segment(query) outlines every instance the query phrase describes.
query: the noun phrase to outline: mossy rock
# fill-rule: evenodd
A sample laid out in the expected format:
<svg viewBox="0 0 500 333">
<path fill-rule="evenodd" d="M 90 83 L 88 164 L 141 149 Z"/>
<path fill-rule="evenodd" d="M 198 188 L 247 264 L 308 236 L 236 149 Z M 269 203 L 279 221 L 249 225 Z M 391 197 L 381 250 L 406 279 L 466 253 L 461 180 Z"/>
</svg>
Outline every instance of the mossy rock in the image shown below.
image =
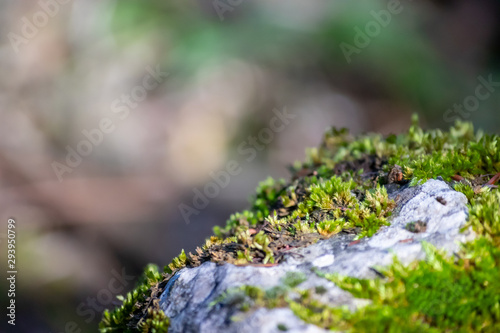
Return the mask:
<svg viewBox="0 0 500 333">
<path fill-rule="evenodd" d="M 249 210 L 232 215 L 224 227 L 214 227 L 214 235 L 193 253 L 182 253 L 160 272 L 151 264 L 135 290 L 122 299 L 122 307 L 104 313 L 100 327 L 102 332 L 163 332 L 183 330 L 200 331 L 201 326 L 180 327 L 167 298 L 179 295 L 179 286 L 200 283 L 199 291 L 176 301 L 198 303 L 213 315 L 219 313 L 229 331 L 236 328 L 231 323 L 251 319 L 262 332 L 270 325 L 263 318 L 270 313 L 293 316 L 286 322 L 275 322 L 272 329 L 279 331 L 295 329 L 383 332 L 500 332 L 500 195 L 495 185 L 500 169 L 500 142 L 498 136 L 475 132 L 471 124 L 459 122 L 447 132 L 436 130 L 423 131 L 415 120 L 408 133 L 384 137 L 375 133 L 353 138 L 345 129 L 327 131 L 320 148 L 308 150 L 308 159 L 290 168 L 292 176 L 289 181 L 268 179 L 260 185 Z M 356 260 L 364 251 L 377 258 L 376 247 L 383 254 L 391 240 L 395 258 L 386 264 L 387 254 L 377 262 L 385 265 L 372 267 L 369 262 L 356 273 L 337 269 L 342 261 Z M 218 274 L 222 266 L 225 274 L 275 274 L 257 286 L 241 282 L 238 288 L 224 287 Z M 322 253 L 318 258 L 307 256 L 326 246 L 337 256 Z M 414 207 L 417 196 L 424 196 L 429 209 Z M 410 256 L 397 257 L 405 251 L 414 253 Z M 433 218 L 434 209 L 444 215 Z M 327 297 L 334 290 L 337 298 Z M 172 323 L 163 310 L 172 315 Z M 347 301 L 336 302 L 339 297 Z M 421 258 L 425 250 L 426 260 Z"/>
</svg>

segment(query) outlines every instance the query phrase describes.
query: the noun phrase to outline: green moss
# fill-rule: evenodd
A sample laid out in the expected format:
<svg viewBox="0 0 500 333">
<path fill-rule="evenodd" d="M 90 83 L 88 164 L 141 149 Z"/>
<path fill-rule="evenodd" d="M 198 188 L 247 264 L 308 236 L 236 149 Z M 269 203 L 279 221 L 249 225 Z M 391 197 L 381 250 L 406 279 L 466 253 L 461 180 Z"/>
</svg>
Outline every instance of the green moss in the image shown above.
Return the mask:
<svg viewBox="0 0 500 333">
<path fill-rule="evenodd" d="M 254 238 L 251 244 L 251 248 L 254 248 L 260 250 L 265 253 L 265 256 L 263 260 L 263 264 L 265 264 L 269 261 L 274 264 L 274 259 L 273 252 L 269 247 L 270 242 L 271 242 L 269 237 L 262 231 L 260 231 Z"/>
<path fill-rule="evenodd" d="M 99 326 L 101 333 L 116 332 L 138 332 L 136 331 L 146 332 L 163 333 L 168 331 L 169 320 L 158 306 L 149 308 L 138 306 L 138 304 L 144 304 L 148 298 L 150 298 L 153 290 L 158 288 L 158 284 L 165 278 L 159 272 L 157 266 L 149 264 L 146 268 L 144 274 L 138 282 L 136 288 L 125 296 L 127 297 L 120 296 L 116 297 L 122 302 L 122 305 L 112 311 L 106 310 L 104 311 L 102 320 Z"/>
<path fill-rule="evenodd" d="M 293 288 L 299 285 L 303 282 L 306 281 L 306 276 L 304 273 L 300 272 L 288 272 L 283 280 L 283 284 L 289 288 Z"/>
<path fill-rule="evenodd" d="M 255 308 L 265 307 L 270 309 L 287 306 L 285 298 L 289 291 L 288 286 L 279 286 L 271 288 L 267 290 L 254 286 L 245 285 L 240 287 L 228 289 L 208 306 L 213 307 L 218 304 L 224 306 L 230 306 L 240 311 L 245 312 Z"/>
<path fill-rule="evenodd" d="M 452 184 L 456 190 L 465 194 L 470 203 L 468 227 L 473 228 L 480 238 L 465 245 L 463 251 L 454 258 L 446 258 L 427 245 L 428 260 L 404 266 L 396 262 L 383 273 L 388 278 L 376 280 L 359 280 L 334 276 L 325 276 L 358 297 L 370 299 L 372 304 L 354 313 L 319 303 L 312 295 L 321 291 L 296 291 L 296 279 L 280 288 L 265 291 L 248 286 L 234 294 L 233 300 L 240 300 L 246 309 L 256 306 L 288 306 L 303 320 L 323 327 L 349 331 L 428 332 L 456 331 L 471 332 L 479 331 L 492 332 L 499 329 L 499 246 L 500 219 L 498 213 L 500 198 L 497 190 L 484 185 L 492 176 L 500 171 L 500 150 L 499 137 L 475 132 L 471 124 L 459 122 L 447 132 L 436 130 L 423 131 L 418 125 L 418 119 L 414 116 L 413 123 L 407 133 L 385 137 L 378 134 L 370 134 L 354 137 L 345 129 L 331 129 L 326 132 L 321 147 L 307 150 L 306 162 L 297 162 L 291 167 L 292 177 L 290 181 L 268 179 L 259 185 L 248 210 L 231 215 L 225 226 L 214 228 L 214 235 L 192 254 L 183 252 L 166 267 L 162 276 L 148 268 L 150 278 L 139 283 L 137 288 L 122 299 L 123 305 L 112 312 L 105 312 L 100 331 L 108 332 L 134 328 L 152 332 L 164 330 L 169 321 L 155 308 L 149 309 L 146 300 L 155 300 L 155 295 L 176 271 L 186 266 L 195 267 L 206 261 L 243 265 L 279 263 L 285 250 L 292 246 L 305 246 L 314 242 L 344 232 L 356 234 L 356 238 L 370 237 L 382 226 L 387 224 L 395 203 L 388 198 L 386 185 L 398 186 L 407 183 L 414 185 L 439 176 Z M 292 299 L 288 295 L 292 289 L 301 297 Z"/>
<path fill-rule="evenodd" d="M 262 220 L 270 214 L 270 209 L 276 202 L 286 182 L 282 179 L 275 181 L 271 176 L 265 181 L 261 182 L 257 188 L 255 197 L 253 200 L 252 208 L 257 218 L 258 219 Z"/>
<path fill-rule="evenodd" d="M 417 331 L 441 332 L 445 331 L 476 332 L 497 332 L 500 328 L 500 284 L 498 280 L 500 258 L 498 249 L 484 244 L 483 240 L 469 244 L 469 251 L 463 252 L 460 258 L 449 258 L 441 254 L 428 244 L 423 244 L 428 256 L 425 261 L 416 262 L 408 266 L 404 266 L 396 260 L 392 266 L 381 272 L 387 277 L 383 279 L 367 280 L 326 274 L 322 275 L 356 297 L 371 300 L 371 304 L 353 313 L 343 313 L 340 318 L 344 328 L 359 332 L 386 331 L 402 332 Z M 469 259 L 470 252 L 482 248 L 482 255 Z M 479 263 L 487 259 L 487 263 Z"/>
<path fill-rule="evenodd" d="M 496 190 L 490 191 L 488 187 L 484 187 L 478 196 L 472 199 L 469 209 L 469 220 L 467 227 L 472 227 L 475 232 L 493 244 L 493 246 L 500 247 L 500 216 L 499 212 L 500 202 L 500 193 Z"/>
<path fill-rule="evenodd" d="M 470 186 L 470 182 L 469 184 L 465 183 L 457 183 L 454 185 L 454 189 L 457 191 L 462 193 L 466 196 L 469 201 L 469 202 L 474 198 L 475 194 L 474 189 Z"/>
<path fill-rule="evenodd" d="M 146 333 L 148 332 L 155 333 L 167 333 L 170 324 L 169 319 L 161 309 L 157 309 L 149 308 L 147 315 L 144 320 L 137 325 L 138 331 Z"/>
<path fill-rule="evenodd" d="M 439 130 L 429 130 L 424 132 L 417 124 L 418 119 L 414 119 L 414 124 L 406 134 L 394 135 L 385 138 L 376 134 L 371 134 L 358 138 L 351 137 L 347 131 L 330 130 L 325 135 L 324 142 L 319 152 L 316 152 L 314 159 L 310 156 L 308 160 L 302 167 L 309 167 L 318 163 L 332 166 L 341 161 L 355 160 L 367 155 L 373 155 L 383 158 L 388 158 L 388 165 L 401 165 L 413 178 L 413 183 L 439 176 L 446 180 L 457 174 L 467 178 L 471 178 L 478 175 L 496 173 L 500 171 L 500 151 L 498 147 L 498 136 L 485 135 L 481 132 L 474 133 L 473 126 L 469 123 L 459 122 L 446 133 Z"/>
<path fill-rule="evenodd" d="M 356 186 L 355 182 L 352 179 L 347 182 L 343 182 L 341 178 L 334 176 L 330 179 L 325 181 L 320 181 L 319 184 L 313 184 L 310 189 L 310 193 L 309 197 L 315 207 L 323 210 L 333 210 L 339 207 L 350 207 L 356 203 L 356 197 L 351 192 Z"/>
<path fill-rule="evenodd" d="M 217 238 L 227 240 L 234 236 L 234 243 L 219 249 L 225 253 L 222 260 L 235 264 L 274 263 L 280 255 L 280 250 L 295 241 L 296 237 L 303 235 L 316 235 L 302 245 L 307 245 L 318 239 L 330 237 L 337 233 L 344 231 L 357 232 L 358 238 L 373 235 L 382 225 L 386 225 L 394 205 L 388 198 L 386 189 L 381 185 L 373 189 L 365 189 L 366 185 L 363 181 L 356 182 L 348 172 L 339 176 L 332 176 L 328 179 L 305 176 L 287 184 L 283 181 L 275 182 L 270 178 L 259 185 L 252 209 L 232 215 L 224 228 L 215 227 L 214 232 Z M 203 248 L 202 253 L 175 258 L 168 274 L 185 264 L 192 264 L 199 261 L 198 257 L 205 256 L 206 252 L 213 251 L 218 244 Z M 211 254 L 205 257 L 213 261 L 217 261 L 218 255 Z M 269 214 L 262 218 L 264 213 Z"/>
<path fill-rule="evenodd" d="M 171 261 L 173 262 L 164 268 L 165 272 L 170 274 L 177 269 L 185 267 L 187 259 L 185 252 L 182 250 L 180 255 L 176 257 Z"/>
</svg>

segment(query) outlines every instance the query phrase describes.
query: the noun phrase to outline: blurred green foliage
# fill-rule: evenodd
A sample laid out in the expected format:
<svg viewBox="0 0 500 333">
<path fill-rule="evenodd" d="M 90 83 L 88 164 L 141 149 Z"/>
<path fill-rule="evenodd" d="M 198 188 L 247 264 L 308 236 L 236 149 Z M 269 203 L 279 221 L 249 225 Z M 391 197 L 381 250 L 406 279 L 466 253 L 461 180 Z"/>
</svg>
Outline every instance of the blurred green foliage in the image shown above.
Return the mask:
<svg viewBox="0 0 500 333">
<path fill-rule="evenodd" d="M 264 2 L 244 1 L 219 16 L 214 1 L 165 2 L 156 0 L 142 1 L 118 1 L 112 29 L 120 43 L 124 46 L 146 37 L 151 39 L 168 70 L 187 80 L 200 69 L 235 58 L 255 63 L 264 68 L 287 75 L 290 80 L 296 80 L 303 84 L 317 80 L 330 81 L 339 91 L 362 92 L 364 98 L 372 97 L 389 99 L 401 105 L 407 105 L 421 113 L 434 124 L 443 124 L 443 113 L 455 103 L 461 103 L 464 97 L 473 93 L 476 76 L 495 72 L 488 66 L 473 74 L 457 68 L 438 50 L 439 41 L 432 40 L 427 26 L 430 14 L 424 5 L 402 1 L 400 11 L 386 18 L 388 24 L 379 24 L 379 32 L 370 37 L 366 47 L 359 47 L 360 53 L 352 53 L 348 62 L 341 47 L 342 42 L 354 46 L 358 31 L 370 30 L 369 24 L 377 21 L 383 12 L 388 13 L 388 4 L 384 1 L 371 1 L 311 3 L 299 6 L 295 2 L 280 8 Z M 495 98 L 482 103 L 480 110 L 485 110 L 495 103 Z M 484 112 L 475 112 L 471 118 L 485 119 Z M 486 120 L 479 124 L 488 130 L 492 127 Z M 301 10 L 305 10 L 303 17 L 296 13 Z"/>
</svg>

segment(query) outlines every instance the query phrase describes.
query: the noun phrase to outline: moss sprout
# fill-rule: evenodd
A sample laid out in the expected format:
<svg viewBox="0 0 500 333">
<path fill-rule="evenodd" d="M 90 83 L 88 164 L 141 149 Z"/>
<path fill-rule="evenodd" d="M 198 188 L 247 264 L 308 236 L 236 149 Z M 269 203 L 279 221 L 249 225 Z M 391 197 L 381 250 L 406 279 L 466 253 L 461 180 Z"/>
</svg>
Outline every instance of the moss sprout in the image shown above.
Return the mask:
<svg viewBox="0 0 500 333">
<path fill-rule="evenodd" d="M 122 305 L 112 311 L 106 310 L 104 311 L 102 320 L 99 326 L 101 333 L 118 332 L 148 332 L 163 333 L 168 332 L 169 320 L 159 308 L 158 304 L 154 307 L 145 307 L 146 300 L 151 298 L 152 293 L 158 290 L 158 286 L 164 277 L 159 271 L 157 266 L 149 264 L 146 268 L 144 273 L 134 290 L 128 293 L 125 297 L 121 296 L 116 297 L 122 302 Z M 141 304 L 144 306 L 137 306 Z"/>
</svg>

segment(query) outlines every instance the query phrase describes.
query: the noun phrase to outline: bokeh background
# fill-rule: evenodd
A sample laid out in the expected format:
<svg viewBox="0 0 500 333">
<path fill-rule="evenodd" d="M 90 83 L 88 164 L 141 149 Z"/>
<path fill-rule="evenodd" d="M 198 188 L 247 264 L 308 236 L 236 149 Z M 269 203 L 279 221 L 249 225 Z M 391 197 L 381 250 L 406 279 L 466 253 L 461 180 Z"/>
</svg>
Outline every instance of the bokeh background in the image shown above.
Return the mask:
<svg viewBox="0 0 500 333">
<path fill-rule="evenodd" d="M 376 131 L 386 134 L 407 131 L 412 113 L 418 113 L 424 127 L 449 127 L 454 119 L 469 120 L 489 132 L 499 132 L 500 89 L 498 85 L 469 112 L 446 111 L 475 94 L 479 76 L 500 83 L 500 4 L 497 0 L 347 1 L 192 0 L 174 1 L 146 0 L 61 0 L 21 1 L 5 0 L 0 2 L 0 228 L 2 275 L 7 269 L 6 233 L 8 217 L 17 221 L 17 254 L 16 327 L 6 325 L 7 288 L 2 287 L 0 332 L 95 332 L 103 309 L 119 303 L 106 298 L 116 271 L 137 278 L 147 263 L 166 264 L 183 248 L 190 252 L 210 234 L 212 226 L 225 223 L 230 213 L 244 209 L 258 182 L 268 177 L 288 177 L 287 166 L 305 157 L 305 148 L 319 145 L 326 126 L 347 127 L 354 133 Z M 179 210 L 181 202 L 192 206 L 194 192 L 212 181 L 209 174 L 224 170 L 229 160 L 236 160 L 243 168 L 198 215 L 192 215 L 188 225 Z M 64 172 L 60 181 L 53 168 L 54 162 L 65 164 L 68 146 L 75 150 L 85 137 L 82 131 L 92 131 L 107 117 L 114 127 L 71 172 Z M 296 117 L 251 159 L 237 149 L 269 125 L 274 109 L 285 110 Z M 125 115 L 114 113 L 113 102 L 142 85 L 144 76 L 156 68 L 169 74 Z M 393 6 L 399 10 L 381 25 L 375 18 Z M 122 294 L 130 290 L 134 282 L 129 280 L 119 288 Z M 367 29 L 371 36 L 358 36 Z"/>
</svg>

